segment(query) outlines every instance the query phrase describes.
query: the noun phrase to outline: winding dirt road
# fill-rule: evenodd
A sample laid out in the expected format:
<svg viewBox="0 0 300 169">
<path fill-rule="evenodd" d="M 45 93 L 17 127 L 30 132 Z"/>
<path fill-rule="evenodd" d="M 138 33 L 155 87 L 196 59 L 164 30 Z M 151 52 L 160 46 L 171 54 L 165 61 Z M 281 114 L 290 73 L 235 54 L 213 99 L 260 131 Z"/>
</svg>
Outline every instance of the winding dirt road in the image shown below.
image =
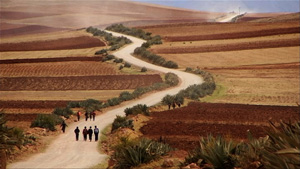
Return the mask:
<svg viewBox="0 0 300 169">
<path fill-rule="evenodd" d="M 131 56 L 135 48 L 140 46 L 145 41 L 129 36 L 125 35 L 134 42 L 133 43 L 114 53 L 115 56 L 121 58 L 130 63 L 138 66 L 163 72 L 165 73 L 172 72 L 178 75 L 181 80 L 181 84 L 175 87 L 162 91 L 154 93 L 133 101 L 123 103 L 118 108 L 108 111 L 101 115 L 97 116 L 95 121 L 87 121 L 82 120 L 69 125 L 67 128 L 66 133 L 59 135 L 49 146 L 44 152 L 36 154 L 24 161 L 17 162 L 9 165 L 8 168 L 83 168 L 88 168 L 96 165 L 105 160 L 107 156 L 98 152 L 97 142 L 84 142 L 80 134 L 80 141 L 75 141 L 74 129 L 78 126 L 82 132 L 82 129 L 86 126 L 88 127 L 97 125 L 100 130 L 104 129 L 107 125 L 111 124 L 117 115 L 125 115 L 124 110 L 125 108 L 133 106 L 137 104 L 146 104 L 149 106 L 153 105 L 159 102 L 165 95 L 169 94 L 173 95 L 193 84 L 199 84 L 204 81 L 199 76 L 171 69 L 164 68 L 147 63 Z M 112 33 L 116 36 L 126 36 L 116 33 Z"/>
</svg>

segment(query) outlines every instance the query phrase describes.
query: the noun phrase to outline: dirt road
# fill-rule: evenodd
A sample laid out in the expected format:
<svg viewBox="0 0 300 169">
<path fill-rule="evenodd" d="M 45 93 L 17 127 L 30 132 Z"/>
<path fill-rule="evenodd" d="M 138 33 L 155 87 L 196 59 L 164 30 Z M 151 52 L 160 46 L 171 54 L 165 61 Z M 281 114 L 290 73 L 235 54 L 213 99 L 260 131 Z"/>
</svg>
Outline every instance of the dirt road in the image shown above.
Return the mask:
<svg viewBox="0 0 300 169">
<path fill-rule="evenodd" d="M 62 134 L 55 139 L 44 152 L 34 155 L 26 160 L 14 163 L 9 165 L 8 168 L 87 168 L 98 164 L 105 160 L 107 156 L 98 152 L 97 142 L 84 142 L 81 134 L 79 142 L 75 141 L 74 129 L 78 126 L 81 131 L 85 126 L 94 128 L 96 124 L 100 130 L 104 129 L 106 126 L 112 123 L 116 115 L 125 115 L 124 110 L 125 108 L 133 106 L 137 104 L 146 104 L 150 106 L 159 102 L 166 94 L 175 94 L 181 90 L 187 88 L 189 85 L 202 83 L 202 79 L 198 76 L 176 70 L 169 69 L 150 64 L 140 60 L 131 56 L 135 48 L 140 46 L 145 41 L 129 36 L 125 36 L 133 41 L 133 43 L 122 49 L 114 53 L 114 55 L 125 60 L 130 63 L 138 66 L 160 71 L 165 73 L 170 72 L 176 73 L 182 81 L 180 85 L 176 87 L 151 94 L 146 97 L 121 104 L 121 106 L 115 109 L 108 111 L 103 114 L 96 117 L 96 121 L 87 121 L 82 120 L 79 122 L 75 122 L 67 127 L 66 133 Z M 116 36 L 120 36 L 122 34 L 112 33 Z"/>
</svg>

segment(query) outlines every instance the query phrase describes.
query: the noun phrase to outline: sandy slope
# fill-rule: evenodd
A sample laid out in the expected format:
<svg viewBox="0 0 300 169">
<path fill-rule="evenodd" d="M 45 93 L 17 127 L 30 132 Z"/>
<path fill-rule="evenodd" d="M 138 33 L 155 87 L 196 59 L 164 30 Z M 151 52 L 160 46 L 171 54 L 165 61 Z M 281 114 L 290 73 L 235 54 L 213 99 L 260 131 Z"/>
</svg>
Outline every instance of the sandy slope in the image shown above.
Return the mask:
<svg viewBox="0 0 300 169">
<path fill-rule="evenodd" d="M 102 130 L 104 127 L 113 122 L 114 118 L 118 115 L 124 115 L 123 110 L 128 107 L 131 107 L 137 104 L 146 104 L 149 106 L 157 103 L 167 94 L 175 94 L 179 91 L 189 86 L 189 85 L 202 83 L 202 79 L 198 76 L 191 74 L 175 70 L 164 68 L 150 64 L 135 58 L 130 55 L 136 47 L 140 47 L 143 42 L 143 40 L 127 36 L 134 42 L 132 44 L 115 53 L 115 56 L 122 58 L 128 62 L 142 67 L 143 65 L 149 69 L 154 69 L 163 72 L 172 72 L 177 74 L 181 78 L 182 82 L 179 86 L 163 91 L 155 93 L 134 101 L 124 103 L 118 108 L 109 111 L 103 114 L 96 117 L 96 121 L 89 121 L 87 122 L 83 120 L 74 123 L 68 126 L 65 134 L 61 134 L 56 140 L 51 143 L 45 152 L 37 154 L 33 156 L 25 161 L 16 162 L 8 166 L 10 168 L 85 168 L 93 166 L 106 159 L 106 154 L 100 154 L 97 149 L 97 142 L 86 142 L 82 141 L 82 137 L 80 134 L 80 141 L 75 141 L 75 137 L 74 130 L 77 125 L 82 132 L 84 126 L 90 126 L 94 127 L 96 125 Z M 116 35 L 120 35 L 121 34 L 113 33 Z"/>
</svg>

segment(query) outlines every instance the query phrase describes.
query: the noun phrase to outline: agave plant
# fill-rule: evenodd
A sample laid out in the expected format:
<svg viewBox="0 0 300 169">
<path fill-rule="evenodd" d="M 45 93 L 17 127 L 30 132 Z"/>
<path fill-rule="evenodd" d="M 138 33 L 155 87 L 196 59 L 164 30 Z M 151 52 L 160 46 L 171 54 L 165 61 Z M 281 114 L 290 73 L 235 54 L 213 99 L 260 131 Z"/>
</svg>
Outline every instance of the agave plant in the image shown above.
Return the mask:
<svg viewBox="0 0 300 169">
<path fill-rule="evenodd" d="M 186 165 L 192 163 L 196 163 L 200 161 L 201 161 L 201 164 L 205 163 L 210 164 L 216 169 L 229 169 L 234 168 L 234 167 L 236 163 L 236 159 L 235 155 L 237 146 L 233 141 L 227 141 L 220 136 L 214 137 L 210 135 L 206 138 L 201 138 L 199 142 L 199 146 L 194 150 L 190 152 L 183 165 Z"/>
<path fill-rule="evenodd" d="M 117 162 L 117 164 L 114 168 L 130 168 L 134 166 L 137 166 L 144 163 L 147 163 L 153 160 L 157 159 L 161 156 L 164 155 L 172 149 L 169 145 L 153 141 L 153 140 L 146 139 L 142 139 L 134 145 L 130 145 L 122 147 L 118 147 L 118 149 L 114 152 L 113 157 Z"/>
<path fill-rule="evenodd" d="M 267 132 L 270 138 L 270 144 L 267 146 L 265 148 L 262 152 L 262 156 L 265 166 L 265 168 L 280 169 L 299 169 L 300 167 L 300 123 L 299 121 L 292 124 L 291 122 L 287 123 L 281 122 L 279 126 L 277 128 L 274 123 L 270 122 L 271 124 L 271 129 Z"/>
</svg>

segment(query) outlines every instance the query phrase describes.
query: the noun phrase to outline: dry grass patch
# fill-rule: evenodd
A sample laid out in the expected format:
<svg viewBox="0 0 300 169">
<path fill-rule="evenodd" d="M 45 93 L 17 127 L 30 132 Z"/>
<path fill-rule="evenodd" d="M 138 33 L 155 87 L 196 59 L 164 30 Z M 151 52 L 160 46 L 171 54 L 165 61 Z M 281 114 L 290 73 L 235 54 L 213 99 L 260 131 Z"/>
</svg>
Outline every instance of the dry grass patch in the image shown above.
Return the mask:
<svg viewBox="0 0 300 169">
<path fill-rule="evenodd" d="M 52 100 L 77 100 L 79 101 L 89 99 L 91 98 L 99 100 L 106 100 L 115 97 L 119 96 L 120 92 L 126 91 L 133 92 L 133 90 L 78 90 L 74 91 L 0 91 L 0 100 Z"/>
<path fill-rule="evenodd" d="M 67 57 L 75 57 L 90 56 L 94 56 L 95 52 L 105 48 L 107 47 L 95 47 L 93 48 L 80 49 L 64 50 L 58 50 L 40 51 L 30 51 L 12 52 L 2 52 L 0 53 L 1 57 L 0 59 L 2 60 L 13 59 L 23 59 L 42 58 L 48 58 Z"/>
<path fill-rule="evenodd" d="M 169 60 L 179 63 L 179 67 L 183 68 L 190 67 L 210 68 L 213 67 L 229 67 L 245 65 L 269 64 L 284 63 L 299 62 L 299 47 L 285 47 L 281 48 L 277 48 L 257 49 L 237 51 L 218 52 L 202 53 L 180 54 L 162 54 L 163 57 Z"/>
</svg>

